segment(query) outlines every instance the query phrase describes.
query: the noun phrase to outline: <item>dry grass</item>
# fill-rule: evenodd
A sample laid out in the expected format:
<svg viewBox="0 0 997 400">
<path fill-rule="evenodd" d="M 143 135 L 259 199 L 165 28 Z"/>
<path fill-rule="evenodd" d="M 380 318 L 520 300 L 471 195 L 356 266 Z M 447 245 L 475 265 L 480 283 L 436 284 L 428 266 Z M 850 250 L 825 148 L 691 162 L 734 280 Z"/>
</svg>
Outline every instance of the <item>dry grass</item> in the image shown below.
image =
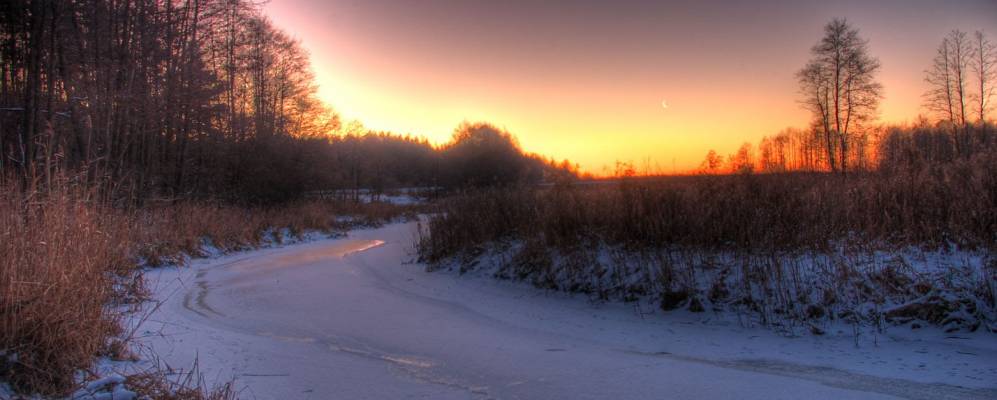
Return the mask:
<svg viewBox="0 0 997 400">
<path fill-rule="evenodd" d="M 997 267 L 992 256 L 997 248 L 997 148 L 991 147 L 967 156 L 936 162 L 919 162 L 845 176 L 801 173 L 635 179 L 592 185 L 506 188 L 467 193 L 441 201 L 419 244 L 421 257 L 436 266 L 459 265 L 463 272 L 472 266 L 490 263 L 495 277 L 526 280 L 542 288 L 583 292 L 599 298 L 632 300 L 653 296 L 666 309 L 745 311 L 767 323 L 826 321 L 832 319 L 877 325 L 889 320 L 933 324 L 949 329 L 995 329 Z M 908 265 L 924 250 L 943 254 L 955 249 L 991 256 L 972 263 L 959 261 L 952 265 L 921 264 L 939 272 L 929 274 Z M 892 308 L 902 305 L 918 310 L 914 313 Z M 912 313 L 932 318 L 904 316 Z"/>
<path fill-rule="evenodd" d="M 44 190 L 27 190 L 16 180 L 0 181 L 0 361 L 0 380 L 8 381 L 16 391 L 24 393 L 66 394 L 76 387 L 75 372 L 89 368 L 97 355 L 124 355 L 119 319 L 111 305 L 139 301 L 144 293 L 139 264 L 152 266 L 184 262 L 187 257 L 201 255 L 204 240 L 224 251 L 248 249 L 283 240 L 285 232 L 300 239 L 308 231 L 336 232 L 358 225 L 380 223 L 399 216 L 413 213 L 413 208 L 380 204 L 359 204 L 318 200 L 304 201 L 279 207 L 253 209 L 207 204 L 185 203 L 124 210 L 107 207 L 95 202 L 95 191 L 75 184 L 73 178 L 60 178 Z"/>
<path fill-rule="evenodd" d="M 0 230 L 3 237 L 0 243 L 0 346 L 8 357 L 2 371 L 4 377 L 16 390 L 62 392 L 74 386 L 73 375 L 75 371 L 90 364 L 94 356 L 103 349 L 107 337 L 118 333 L 117 320 L 104 308 L 114 295 L 113 282 L 116 276 L 127 276 L 133 270 L 127 245 L 118 239 L 127 236 L 128 226 L 104 210 L 88 204 L 89 192 L 71 185 L 60 185 L 44 196 L 17 191 L 16 185 L 5 185 L 0 195 Z"/>
<path fill-rule="evenodd" d="M 143 399 L 156 400 L 229 400 L 237 398 L 231 383 L 213 389 L 202 379 L 180 382 L 172 382 L 168 376 L 158 373 L 151 373 L 147 372 L 129 376 L 126 385 L 129 389 L 140 395 Z"/>
<path fill-rule="evenodd" d="M 256 248 L 268 241 L 279 243 L 284 240 L 285 230 L 292 238 L 300 239 L 309 231 L 331 232 L 344 231 L 356 226 L 376 225 L 397 217 L 415 215 L 417 207 L 392 205 L 385 203 L 358 203 L 346 201 L 308 200 L 288 204 L 277 207 L 264 207 L 250 208 L 199 203 L 183 203 L 166 206 L 148 207 L 131 212 L 128 218 L 138 225 L 133 240 L 136 244 L 137 255 L 151 266 L 182 263 L 184 256 L 200 256 L 205 241 L 223 251 L 234 251 Z"/>
<path fill-rule="evenodd" d="M 215 385 L 208 384 L 200 372 L 198 361 L 194 361 L 192 368 L 188 370 L 175 370 L 165 366 L 160 361 L 155 360 L 156 366 L 142 372 L 128 376 L 124 383 L 127 389 L 134 392 L 142 398 L 152 400 L 232 400 L 238 398 L 233 381 Z"/>
<path fill-rule="evenodd" d="M 535 188 L 496 189 L 457 196 L 440 203 L 440 213 L 429 222 L 430 233 L 422 245 L 422 255 L 431 262 L 468 251 L 494 240 L 540 240 L 544 246 L 561 249 L 600 243 L 638 249 L 678 245 L 717 250 L 820 250 L 846 242 L 860 245 L 946 247 L 997 249 L 997 151 L 943 165 L 887 173 L 869 172 L 844 177 L 826 174 L 788 174 L 678 177 L 659 180 L 626 180 L 616 183 Z"/>
</svg>

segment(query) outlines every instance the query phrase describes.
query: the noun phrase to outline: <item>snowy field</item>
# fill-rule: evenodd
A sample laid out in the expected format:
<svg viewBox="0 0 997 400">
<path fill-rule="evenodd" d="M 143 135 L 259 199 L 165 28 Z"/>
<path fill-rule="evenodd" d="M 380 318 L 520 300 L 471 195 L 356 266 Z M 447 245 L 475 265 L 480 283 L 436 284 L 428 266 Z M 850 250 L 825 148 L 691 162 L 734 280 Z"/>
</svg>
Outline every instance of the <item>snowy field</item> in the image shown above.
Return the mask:
<svg viewBox="0 0 997 400">
<path fill-rule="evenodd" d="M 722 314 L 673 312 L 663 315 L 653 305 L 590 302 L 586 297 L 537 290 L 525 284 L 442 272 L 430 273 L 414 261 L 415 222 L 352 232 L 345 237 L 193 261 L 190 268 L 162 268 L 146 273 L 155 298 L 162 302 L 141 326 L 139 343 L 173 368 L 190 367 L 196 358 L 204 378 L 221 383 L 234 379 L 241 398 L 273 399 L 384 398 L 481 399 L 658 399 L 736 399 L 997 398 L 997 335 L 986 333 L 946 333 L 936 328 L 887 330 L 885 334 L 854 336 L 851 331 L 833 331 L 823 336 L 788 337 L 763 328 L 747 328 Z"/>
</svg>

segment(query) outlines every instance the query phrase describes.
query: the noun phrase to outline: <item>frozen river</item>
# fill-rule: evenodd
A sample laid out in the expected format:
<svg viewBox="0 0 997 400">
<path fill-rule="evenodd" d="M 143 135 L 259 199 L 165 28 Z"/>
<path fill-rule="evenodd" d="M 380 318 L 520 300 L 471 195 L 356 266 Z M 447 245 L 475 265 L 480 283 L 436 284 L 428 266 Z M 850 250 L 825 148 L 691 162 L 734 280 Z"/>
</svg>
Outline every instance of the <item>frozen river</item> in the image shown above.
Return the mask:
<svg viewBox="0 0 997 400">
<path fill-rule="evenodd" d="M 429 273 L 413 260 L 414 222 L 352 232 L 347 238 L 330 239 L 197 261 L 190 268 L 153 270 L 148 276 L 162 305 L 143 326 L 145 344 L 172 367 L 189 366 L 196 357 L 206 378 L 216 382 L 234 378 L 241 397 L 265 399 L 311 398 L 315 399 L 406 398 L 456 399 L 479 398 L 516 399 L 709 399 L 994 398 L 997 393 L 997 346 L 993 334 L 948 335 L 936 332 L 854 339 L 848 335 L 788 338 L 760 328 L 750 328 L 704 314 L 671 313 L 664 316 L 647 306 L 637 311 L 632 304 L 594 303 L 584 297 L 544 292 L 521 284 L 445 272 Z"/>
</svg>

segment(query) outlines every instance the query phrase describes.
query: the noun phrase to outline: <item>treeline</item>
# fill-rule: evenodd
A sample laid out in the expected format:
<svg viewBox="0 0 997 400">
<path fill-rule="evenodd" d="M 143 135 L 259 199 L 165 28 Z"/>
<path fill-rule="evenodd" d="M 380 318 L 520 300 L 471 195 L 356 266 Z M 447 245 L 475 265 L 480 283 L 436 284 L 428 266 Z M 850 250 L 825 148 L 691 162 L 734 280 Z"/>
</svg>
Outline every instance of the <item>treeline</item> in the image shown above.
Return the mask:
<svg viewBox="0 0 997 400">
<path fill-rule="evenodd" d="M 987 119 L 993 107 L 992 101 L 997 89 L 997 46 L 980 30 L 971 35 L 954 29 L 942 40 L 932 64 L 924 73 L 928 88 L 923 97 L 929 117 L 920 117 L 912 126 L 884 126 L 874 124 L 882 87 L 876 78 L 881 63 L 868 53 L 868 41 L 860 36 L 859 31 L 845 20 L 837 19 L 825 25 L 824 36 L 811 49 L 812 59 L 795 75 L 800 85 L 801 102 L 814 118 L 808 128 L 789 128 L 763 139 L 755 146 L 745 142 L 734 154 L 724 157 L 711 150 L 697 170 L 703 173 L 818 171 L 845 172 L 854 170 L 865 171 L 880 167 L 889 167 L 900 158 L 930 153 L 929 160 L 950 161 L 956 157 L 969 157 L 983 149 L 988 149 L 994 138 L 992 123 Z M 901 142 L 908 148 L 917 145 L 917 151 L 901 154 L 898 147 Z"/>
<path fill-rule="evenodd" d="M 138 204 L 151 197 L 221 197 L 253 202 L 283 201 L 307 190 L 375 186 L 444 184 L 442 153 L 422 139 L 342 128 L 338 115 L 316 98 L 316 87 L 307 56 L 297 41 L 272 26 L 260 9 L 261 4 L 243 0 L 143 0 L 125 1 L 13 0 L 0 3 L 0 171 L 20 176 L 23 184 L 50 184 L 56 170 L 84 171 L 88 183 L 110 185 L 109 196 Z M 550 164 L 520 153 L 520 168 L 545 168 Z"/>
<path fill-rule="evenodd" d="M 525 152 L 511 133 L 487 123 L 472 123 L 464 122 L 456 128 L 450 141 L 436 147 L 423 138 L 396 135 L 382 132 L 368 132 L 359 127 L 348 128 L 345 133 L 312 140 L 304 151 L 307 162 L 299 166 L 304 173 L 313 179 L 305 188 L 368 189 L 376 193 L 393 188 L 410 187 L 430 187 L 456 189 L 513 185 L 523 183 L 537 183 L 577 177 L 579 167 L 565 160 L 558 162 L 540 155 Z"/>
<path fill-rule="evenodd" d="M 28 179 L 49 180 L 57 167 L 90 171 L 89 179 L 114 181 L 119 195 L 140 199 L 152 193 L 175 196 L 190 193 L 228 193 L 252 186 L 250 175 L 268 185 L 276 183 L 250 173 L 296 163 L 289 150 L 299 143 L 292 139 L 325 134 L 338 125 L 338 117 L 314 98 L 315 88 L 306 57 L 297 42 L 272 27 L 255 4 L 242 1 L 101 1 L 87 2 L 18 0 L 4 2 L 0 25 L 2 82 L 0 86 L 3 168 L 15 170 Z"/>
<path fill-rule="evenodd" d="M 893 169 L 913 163 L 942 163 L 970 157 L 981 152 L 994 151 L 994 145 L 997 140 L 997 129 L 991 121 L 982 121 L 962 126 L 957 126 L 944 122 L 933 124 L 926 119 L 922 119 L 912 124 L 902 125 L 886 125 L 867 130 L 853 138 L 853 153 L 847 157 L 851 171 L 870 171 L 878 169 Z M 735 153 L 725 157 L 712 150 L 706 155 L 697 172 L 706 174 L 741 173 L 821 172 L 830 170 L 820 136 L 814 131 L 792 128 L 788 128 L 775 135 L 764 137 L 756 147 L 746 142 Z"/>
</svg>

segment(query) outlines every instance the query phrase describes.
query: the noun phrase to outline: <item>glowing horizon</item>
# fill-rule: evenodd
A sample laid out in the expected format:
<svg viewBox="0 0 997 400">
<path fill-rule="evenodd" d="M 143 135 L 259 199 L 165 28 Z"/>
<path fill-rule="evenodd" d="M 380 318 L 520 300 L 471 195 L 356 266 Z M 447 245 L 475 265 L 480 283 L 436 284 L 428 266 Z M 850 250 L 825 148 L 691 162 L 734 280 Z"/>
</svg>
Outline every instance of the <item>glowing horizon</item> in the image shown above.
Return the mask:
<svg viewBox="0 0 997 400">
<path fill-rule="evenodd" d="M 922 111 L 923 77 L 939 42 L 950 29 L 983 30 L 997 41 L 997 4 L 977 0 L 949 4 L 920 1 L 892 1 L 875 4 L 773 1 L 702 4 L 695 2 L 631 2 L 611 5 L 600 2 L 549 3 L 468 1 L 450 2 L 278 0 L 267 4 L 264 10 L 277 26 L 299 39 L 310 53 L 320 97 L 346 120 L 357 120 L 370 129 L 425 137 L 435 144 L 445 142 L 462 121 L 488 121 L 515 134 L 526 151 L 579 163 L 584 171 L 600 174 L 621 160 L 667 172 L 694 169 L 710 148 L 724 154 L 788 127 L 806 126 L 810 115 L 799 106 L 795 73 L 810 56 L 809 49 L 820 37 L 824 23 L 835 17 L 847 17 L 870 42 L 870 50 L 883 64 L 879 78 L 885 87 L 879 121 L 897 123 L 914 120 Z"/>
</svg>

